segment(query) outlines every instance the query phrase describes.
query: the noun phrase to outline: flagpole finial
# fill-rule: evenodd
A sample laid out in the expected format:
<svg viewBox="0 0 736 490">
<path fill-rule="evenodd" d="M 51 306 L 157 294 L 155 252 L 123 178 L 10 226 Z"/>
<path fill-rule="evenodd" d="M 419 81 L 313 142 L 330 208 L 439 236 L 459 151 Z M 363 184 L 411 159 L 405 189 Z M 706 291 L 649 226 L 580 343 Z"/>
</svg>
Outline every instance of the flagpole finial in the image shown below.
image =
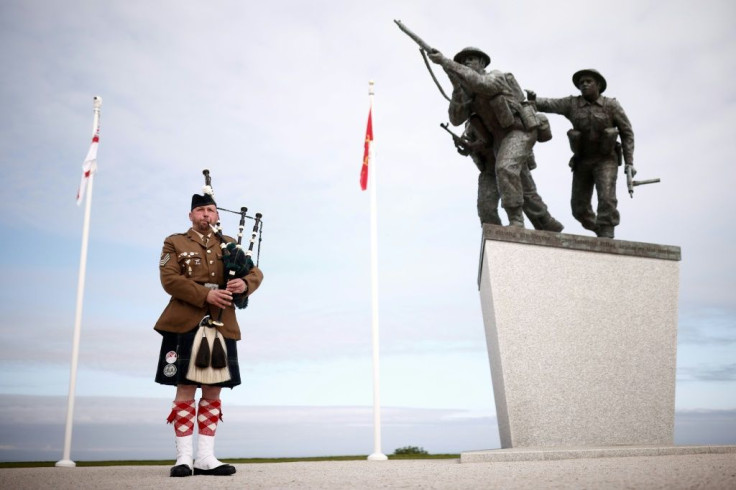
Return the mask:
<svg viewBox="0 0 736 490">
<path fill-rule="evenodd" d="M 95 108 L 99 108 L 102 104 L 102 97 L 98 96 L 94 96 L 93 99 L 94 106 Z"/>
<path fill-rule="evenodd" d="M 374 95 L 374 82 L 375 81 L 371 80 L 369 82 L 369 95 Z"/>
</svg>

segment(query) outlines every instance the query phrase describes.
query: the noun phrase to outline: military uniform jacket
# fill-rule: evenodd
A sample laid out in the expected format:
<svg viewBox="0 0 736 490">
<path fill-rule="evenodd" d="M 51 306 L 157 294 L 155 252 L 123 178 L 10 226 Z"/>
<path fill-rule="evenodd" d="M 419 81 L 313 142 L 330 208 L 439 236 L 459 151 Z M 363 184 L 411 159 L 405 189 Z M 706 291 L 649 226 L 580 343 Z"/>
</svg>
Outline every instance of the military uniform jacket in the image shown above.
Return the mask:
<svg viewBox="0 0 736 490">
<path fill-rule="evenodd" d="M 160 261 L 160 280 L 165 291 L 171 295 L 170 301 L 155 324 L 154 329 L 162 332 L 185 333 L 196 327 L 204 316 L 209 314 L 212 318 L 217 319 L 220 309 L 207 303 L 206 298 L 210 288 L 204 284 L 215 284 L 222 289 L 226 283 L 220 240 L 215 236 L 210 236 L 206 246 L 195 231 L 191 229 L 187 233 L 175 234 L 165 238 Z M 241 334 L 235 313 L 235 309 L 232 305 L 223 311 L 221 321 L 225 324 L 218 329 L 225 338 L 240 340 Z M 246 283 L 248 295 L 252 294 L 259 286 L 263 278 L 262 272 L 254 266 L 243 279 Z M 224 237 L 227 242 L 234 241 L 231 237 Z"/>
<path fill-rule="evenodd" d="M 572 122 L 573 128 L 581 132 L 583 139 L 584 154 L 592 155 L 596 154 L 596 145 L 603 131 L 607 128 L 617 128 L 620 134 L 624 162 L 628 165 L 633 165 L 634 143 L 634 135 L 632 126 L 620 103 L 614 98 L 600 96 L 596 101 L 590 102 L 586 100 L 581 96 L 571 96 L 563 98 L 536 98 L 537 109 L 541 112 L 554 113 L 562 115 Z"/>
</svg>

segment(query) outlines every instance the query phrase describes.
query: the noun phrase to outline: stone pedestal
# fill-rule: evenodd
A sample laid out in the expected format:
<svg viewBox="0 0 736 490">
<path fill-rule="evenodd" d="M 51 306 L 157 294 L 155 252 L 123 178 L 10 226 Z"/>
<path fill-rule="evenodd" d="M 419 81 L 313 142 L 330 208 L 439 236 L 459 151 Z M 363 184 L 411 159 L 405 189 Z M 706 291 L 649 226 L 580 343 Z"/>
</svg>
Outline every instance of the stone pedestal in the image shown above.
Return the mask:
<svg viewBox="0 0 736 490">
<path fill-rule="evenodd" d="M 503 448 L 524 448 L 638 446 L 645 445 L 668 446 L 673 444 L 680 247 L 676 247 L 485 225 L 478 278 L 501 442 Z"/>
</svg>

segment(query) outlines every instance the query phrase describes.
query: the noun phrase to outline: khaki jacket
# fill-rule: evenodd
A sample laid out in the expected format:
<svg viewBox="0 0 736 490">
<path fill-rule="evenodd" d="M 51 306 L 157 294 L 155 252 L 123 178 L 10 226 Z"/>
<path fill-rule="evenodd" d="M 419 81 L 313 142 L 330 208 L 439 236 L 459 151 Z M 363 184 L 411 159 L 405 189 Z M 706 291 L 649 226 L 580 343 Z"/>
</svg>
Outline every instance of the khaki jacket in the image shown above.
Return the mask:
<svg viewBox="0 0 736 490">
<path fill-rule="evenodd" d="M 205 247 L 197 233 L 191 229 L 187 233 L 175 234 L 165 238 L 159 266 L 161 283 L 165 291 L 172 297 L 153 328 L 158 331 L 178 333 L 184 333 L 196 327 L 204 316 L 208 314 L 214 319 L 218 318 L 220 309 L 205 302 L 209 289 L 205 284 L 217 284 L 221 289 L 225 285 L 225 274 L 219 238 L 212 236 Z M 225 338 L 240 340 L 241 334 L 235 313 L 235 309 L 232 305 L 223 311 L 221 321 L 225 324 L 218 329 Z M 247 295 L 251 294 L 260 286 L 264 274 L 257 267 L 253 267 L 243 279 L 247 285 Z M 234 241 L 231 237 L 225 237 L 227 242 Z"/>
</svg>

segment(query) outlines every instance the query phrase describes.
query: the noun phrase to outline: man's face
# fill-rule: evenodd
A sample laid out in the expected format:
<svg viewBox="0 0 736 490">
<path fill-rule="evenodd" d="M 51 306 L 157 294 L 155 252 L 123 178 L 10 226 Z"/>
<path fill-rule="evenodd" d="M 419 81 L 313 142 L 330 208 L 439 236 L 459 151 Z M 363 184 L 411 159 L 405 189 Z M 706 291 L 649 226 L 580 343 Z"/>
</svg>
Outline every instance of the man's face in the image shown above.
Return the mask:
<svg viewBox="0 0 736 490">
<path fill-rule="evenodd" d="M 211 230 L 210 226 L 216 223 L 219 218 L 218 212 L 215 205 L 210 204 L 210 205 L 195 207 L 189 214 L 189 218 L 192 223 L 192 228 L 200 233 L 205 234 L 209 233 Z"/>
<path fill-rule="evenodd" d="M 600 94 L 600 87 L 597 81 L 594 77 L 588 75 L 584 75 L 580 77 L 578 83 L 578 87 L 583 97 L 588 100 L 594 100 L 598 98 Z"/>
<path fill-rule="evenodd" d="M 484 72 L 483 59 L 479 56 L 471 54 L 466 56 L 463 60 L 462 64 L 472 69 L 477 72 Z"/>
</svg>

